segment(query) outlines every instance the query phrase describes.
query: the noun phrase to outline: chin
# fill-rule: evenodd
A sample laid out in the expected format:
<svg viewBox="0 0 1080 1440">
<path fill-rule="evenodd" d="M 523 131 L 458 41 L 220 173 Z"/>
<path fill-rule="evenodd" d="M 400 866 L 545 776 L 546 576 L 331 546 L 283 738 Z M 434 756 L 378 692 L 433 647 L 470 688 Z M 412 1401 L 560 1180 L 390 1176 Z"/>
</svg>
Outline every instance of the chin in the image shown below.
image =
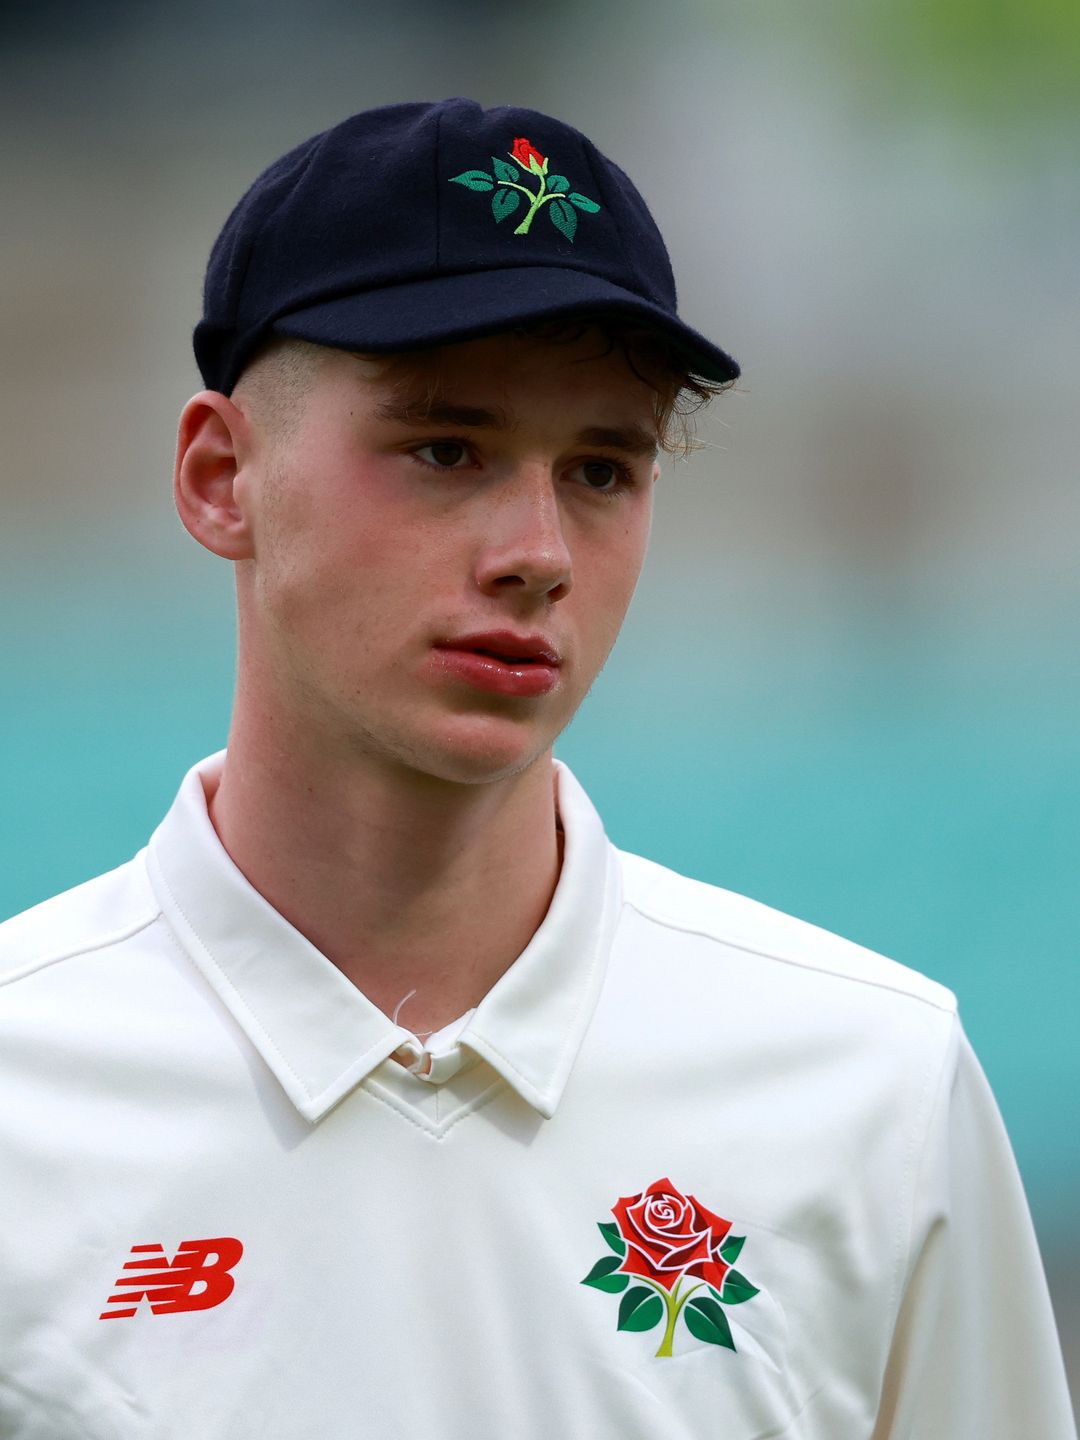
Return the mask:
<svg viewBox="0 0 1080 1440">
<path fill-rule="evenodd" d="M 454 733 L 428 738 L 427 742 L 407 747 L 411 754 L 400 756 L 412 768 L 444 782 L 459 784 L 485 784 L 507 779 L 522 773 L 541 758 L 550 754 L 555 736 L 538 734 L 536 729 L 503 721 L 474 721 L 453 728 Z"/>
</svg>

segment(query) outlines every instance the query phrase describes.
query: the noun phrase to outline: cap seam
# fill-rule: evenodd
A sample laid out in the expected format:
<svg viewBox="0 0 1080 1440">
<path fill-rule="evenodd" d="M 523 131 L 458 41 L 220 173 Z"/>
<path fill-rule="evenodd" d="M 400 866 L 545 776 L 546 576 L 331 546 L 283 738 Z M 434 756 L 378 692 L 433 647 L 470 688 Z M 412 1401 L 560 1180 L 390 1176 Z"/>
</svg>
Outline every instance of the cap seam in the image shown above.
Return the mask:
<svg viewBox="0 0 1080 1440">
<path fill-rule="evenodd" d="M 583 148 L 586 162 L 593 184 L 599 193 L 604 197 L 610 215 L 612 211 L 607 185 L 603 183 L 593 162 L 592 152 L 595 147 L 587 140 Z M 620 229 L 612 218 L 610 229 L 616 239 L 624 267 L 636 276 L 636 266 L 632 265 L 625 244 L 625 240 Z M 608 162 L 612 167 L 614 162 Z"/>
<path fill-rule="evenodd" d="M 433 148 L 433 184 L 435 207 L 435 269 L 437 273 L 441 273 L 441 191 L 439 183 L 441 127 L 443 111 L 438 111 L 436 117 L 435 142 Z"/>
<path fill-rule="evenodd" d="M 311 145 L 300 169 L 288 186 L 283 188 L 271 206 L 265 208 L 248 240 L 242 271 L 237 280 L 231 326 L 227 332 L 237 333 L 241 311 L 241 299 L 252 263 L 257 245 L 262 239 L 267 225 L 279 212 L 311 166 L 315 153 L 321 148 L 326 132 L 318 137 L 318 143 Z M 230 389 L 234 386 L 262 338 L 272 330 L 273 317 L 268 317 L 255 331 L 244 351 L 243 359 L 238 367 L 237 356 L 233 357 L 227 377 L 231 381 Z"/>
<path fill-rule="evenodd" d="M 266 226 L 285 204 L 286 200 L 292 196 L 309 168 L 317 151 L 321 148 L 326 132 L 318 138 L 318 143 L 311 145 L 300 169 L 286 189 L 283 185 L 281 192 L 276 197 L 273 204 L 265 208 L 259 219 L 255 233 L 249 245 L 244 267 L 237 289 L 238 298 L 246 280 L 257 241 L 261 238 Z"/>
</svg>

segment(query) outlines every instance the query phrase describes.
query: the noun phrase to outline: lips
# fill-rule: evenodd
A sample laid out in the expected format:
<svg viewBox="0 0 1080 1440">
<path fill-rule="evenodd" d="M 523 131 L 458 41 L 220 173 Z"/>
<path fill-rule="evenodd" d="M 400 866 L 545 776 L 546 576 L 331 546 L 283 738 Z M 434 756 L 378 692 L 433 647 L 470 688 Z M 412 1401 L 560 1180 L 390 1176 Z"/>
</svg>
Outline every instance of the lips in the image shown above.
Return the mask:
<svg viewBox="0 0 1080 1440">
<path fill-rule="evenodd" d="M 555 646 L 542 635 L 521 635 L 507 631 L 478 633 L 440 642 L 436 648 L 469 652 L 487 656 L 511 665 L 540 664 L 558 667 L 561 663 L 561 658 Z"/>
<path fill-rule="evenodd" d="M 509 698 L 534 699 L 553 691 L 559 684 L 562 659 L 553 643 L 540 634 L 522 635 L 508 631 L 469 634 L 438 642 L 432 649 L 436 675 L 455 684 Z"/>
</svg>

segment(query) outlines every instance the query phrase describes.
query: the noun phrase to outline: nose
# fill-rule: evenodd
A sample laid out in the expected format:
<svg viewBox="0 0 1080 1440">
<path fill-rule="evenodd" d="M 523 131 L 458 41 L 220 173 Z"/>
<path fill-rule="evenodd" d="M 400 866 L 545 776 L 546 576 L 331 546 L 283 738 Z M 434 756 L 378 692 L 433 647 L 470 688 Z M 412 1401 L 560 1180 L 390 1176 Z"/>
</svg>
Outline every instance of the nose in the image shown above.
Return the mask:
<svg viewBox="0 0 1080 1440">
<path fill-rule="evenodd" d="M 525 467 L 489 498 L 476 574 L 478 586 L 489 596 L 517 590 L 524 597 L 557 600 L 568 594 L 572 585 L 572 563 L 558 500 L 557 483 L 546 466 Z"/>
</svg>

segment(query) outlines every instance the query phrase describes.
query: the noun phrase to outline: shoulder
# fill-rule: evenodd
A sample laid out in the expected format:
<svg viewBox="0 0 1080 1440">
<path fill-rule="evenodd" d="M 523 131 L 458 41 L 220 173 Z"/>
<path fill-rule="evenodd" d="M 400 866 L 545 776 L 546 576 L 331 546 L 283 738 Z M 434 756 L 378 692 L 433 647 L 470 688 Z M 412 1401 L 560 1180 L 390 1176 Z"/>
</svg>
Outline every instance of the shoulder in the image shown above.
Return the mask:
<svg viewBox="0 0 1080 1440">
<path fill-rule="evenodd" d="M 91 952 L 99 952 L 132 938 L 156 920 L 160 914 L 140 855 L 120 867 L 77 886 L 0 923 L 0 987 L 6 987 L 54 965 Z"/>
<path fill-rule="evenodd" d="M 675 935 L 696 937 L 717 949 L 739 952 L 754 959 L 759 974 L 763 969 L 779 982 L 792 968 L 829 986 L 864 987 L 954 1016 L 957 1000 L 949 989 L 914 970 L 844 938 L 754 900 L 713 885 L 686 877 L 648 859 L 620 851 L 625 903 L 648 924 Z"/>
</svg>

